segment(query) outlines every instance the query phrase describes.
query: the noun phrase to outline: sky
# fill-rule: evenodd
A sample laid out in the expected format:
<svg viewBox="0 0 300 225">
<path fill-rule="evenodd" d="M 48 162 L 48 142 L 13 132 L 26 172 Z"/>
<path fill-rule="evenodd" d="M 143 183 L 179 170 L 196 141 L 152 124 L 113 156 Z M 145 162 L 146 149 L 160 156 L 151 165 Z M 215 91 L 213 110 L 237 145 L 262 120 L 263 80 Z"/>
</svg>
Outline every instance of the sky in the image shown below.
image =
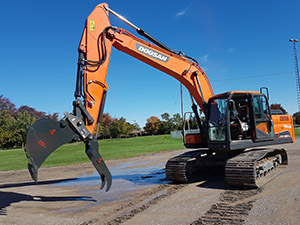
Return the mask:
<svg viewBox="0 0 300 225">
<path fill-rule="evenodd" d="M 195 0 L 191 1 L 159 0 L 144 1 L 132 0 L 107 0 L 109 7 L 172 49 L 179 50 L 196 59 L 209 78 L 215 94 L 231 91 L 258 91 L 260 87 L 268 87 L 270 95 L 270 104 L 281 104 L 291 114 L 298 111 L 293 47 L 290 38 L 300 38 L 300 22 L 299 18 L 300 1 L 294 0 L 287 1 L 275 0 Z M 64 111 L 71 112 L 74 98 L 78 53 L 77 51 L 86 18 L 97 5 L 103 2 L 91 0 L 59 0 L 46 1 L 36 0 L 20 1 L 3 0 L 0 5 L 1 49 L 0 59 L 1 71 L 0 94 L 8 98 L 18 107 L 26 105 L 48 113 L 58 112 L 62 118 Z M 107 81 L 109 88 L 104 111 L 116 118 L 124 117 L 131 123 L 137 122 L 142 128 L 150 116 L 159 116 L 166 112 L 172 115 L 180 112 L 180 83 L 173 78 L 113 48 L 108 72 Z M 111 24 L 127 30 L 139 37 L 133 29 L 110 14 Z M 184 110 L 190 111 L 191 102 L 188 92 L 184 89 Z"/>
</svg>

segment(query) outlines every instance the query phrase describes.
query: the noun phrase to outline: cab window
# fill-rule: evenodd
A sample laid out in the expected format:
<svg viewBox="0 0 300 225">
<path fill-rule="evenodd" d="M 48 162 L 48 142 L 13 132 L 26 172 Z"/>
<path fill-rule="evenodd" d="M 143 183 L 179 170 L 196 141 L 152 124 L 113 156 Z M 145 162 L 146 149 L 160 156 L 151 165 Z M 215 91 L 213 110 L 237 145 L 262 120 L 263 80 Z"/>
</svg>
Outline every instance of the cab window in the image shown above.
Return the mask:
<svg viewBox="0 0 300 225">
<path fill-rule="evenodd" d="M 255 118 L 258 119 L 264 119 L 268 117 L 269 117 L 270 113 L 269 110 L 265 96 L 254 96 L 253 101 L 254 110 Z"/>
</svg>

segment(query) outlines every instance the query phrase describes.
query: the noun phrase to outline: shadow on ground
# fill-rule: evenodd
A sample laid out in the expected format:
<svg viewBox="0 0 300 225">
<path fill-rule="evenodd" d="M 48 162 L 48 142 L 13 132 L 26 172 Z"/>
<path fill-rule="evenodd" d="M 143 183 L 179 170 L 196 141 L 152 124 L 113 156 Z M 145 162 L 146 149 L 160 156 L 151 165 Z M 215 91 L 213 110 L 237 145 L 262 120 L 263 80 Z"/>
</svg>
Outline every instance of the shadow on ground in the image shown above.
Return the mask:
<svg viewBox="0 0 300 225">
<path fill-rule="evenodd" d="M 229 187 L 226 182 L 225 183 L 224 177 L 212 177 L 208 178 L 204 180 L 201 181 L 205 181 L 204 182 L 198 185 L 197 186 L 201 188 L 217 189 L 221 190 L 225 190 L 229 189 Z"/>
<path fill-rule="evenodd" d="M 36 183 L 35 182 L 31 182 L 15 183 L 11 183 L 0 185 L 0 189 L 7 188 L 24 187 L 28 186 L 41 185 L 47 185 L 54 184 L 62 182 L 72 181 L 78 179 L 76 178 L 69 178 L 67 179 L 60 179 L 45 181 L 40 181 Z"/>
<path fill-rule="evenodd" d="M 220 174 L 211 174 L 204 179 L 203 179 L 201 184 L 197 185 L 200 188 L 216 189 L 223 190 L 235 190 L 239 191 L 240 190 L 251 190 L 254 188 L 248 187 L 240 187 L 230 186 L 226 183 L 225 179 L 225 175 L 222 173 L 218 173 Z"/>
<path fill-rule="evenodd" d="M 13 192 L 8 192 L 0 191 L 0 216 L 7 215 L 7 209 L 5 209 L 13 203 L 16 203 L 24 201 L 41 202 L 47 202 L 68 201 L 90 201 L 94 202 L 97 201 L 91 198 L 92 197 L 82 196 L 68 196 L 64 197 L 58 196 L 53 196 L 49 197 L 45 196 L 32 196 L 30 195 Z"/>
<path fill-rule="evenodd" d="M 216 168 L 214 169 L 209 170 L 211 171 L 206 171 L 205 176 L 199 181 L 202 181 L 202 183 L 198 185 L 198 187 L 203 188 L 215 189 L 226 190 L 230 189 L 230 188 L 226 182 L 225 179 L 225 173 L 223 168 Z"/>
</svg>

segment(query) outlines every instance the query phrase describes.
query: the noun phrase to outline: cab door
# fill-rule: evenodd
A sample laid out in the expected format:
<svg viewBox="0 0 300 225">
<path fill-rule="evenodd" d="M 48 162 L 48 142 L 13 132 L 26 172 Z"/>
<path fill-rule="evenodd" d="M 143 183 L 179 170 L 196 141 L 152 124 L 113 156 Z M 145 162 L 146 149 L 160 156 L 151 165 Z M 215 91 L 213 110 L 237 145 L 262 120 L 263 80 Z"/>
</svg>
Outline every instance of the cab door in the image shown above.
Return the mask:
<svg viewBox="0 0 300 225">
<path fill-rule="evenodd" d="M 273 140 L 274 138 L 273 122 L 271 116 L 269 107 L 268 102 L 265 96 L 266 95 L 253 95 L 252 103 L 253 109 L 253 113 L 254 121 L 253 119 L 254 125 L 254 129 L 252 133 L 252 137 L 254 142 Z"/>
</svg>

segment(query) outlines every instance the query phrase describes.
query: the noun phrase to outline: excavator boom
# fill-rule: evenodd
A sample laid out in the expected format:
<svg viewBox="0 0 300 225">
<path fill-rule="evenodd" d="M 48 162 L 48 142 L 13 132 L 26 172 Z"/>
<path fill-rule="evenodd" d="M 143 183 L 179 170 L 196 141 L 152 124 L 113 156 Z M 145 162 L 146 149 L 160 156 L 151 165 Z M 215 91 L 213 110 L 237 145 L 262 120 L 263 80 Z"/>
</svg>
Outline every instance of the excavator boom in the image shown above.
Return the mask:
<svg viewBox="0 0 300 225">
<path fill-rule="evenodd" d="M 101 114 L 103 98 L 104 93 L 108 88 L 106 84 L 106 78 L 111 50 L 112 47 L 132 56 L 145 63 L 173 77 L 183 84 L 189 91 L 204 113 L 205 113 L 204 103 L 207 103 L 209 98 L 214 95 L 213 91 L 208 78 L 197 62 L 193 61 L 183 54 L 177 53 L 164 45 L 160 42 L 148 34 L 142 29 L 137 27 L 113 11 L 109 9 L 106 4 L 99 4 L 87 19 L 86 23 L 79 47 L 79 54 L 83 54 L 85 58 L 80 60 L 80 64 L 84 74 L 84 92 L 85 106 L 87 110 L 93 118 L 97 118 L 101 122 Z M 155 44 L 140 39 L 123 29 L 111 26 L 108 17 L 109 12 L 121 19 L 135 28 L 137 32 L 153 42 Z M 89 131 L 93 132 L 98 121 L 88 126 Z M 79 80 L 78 84 L 82 83 Z"/>
</svg>

